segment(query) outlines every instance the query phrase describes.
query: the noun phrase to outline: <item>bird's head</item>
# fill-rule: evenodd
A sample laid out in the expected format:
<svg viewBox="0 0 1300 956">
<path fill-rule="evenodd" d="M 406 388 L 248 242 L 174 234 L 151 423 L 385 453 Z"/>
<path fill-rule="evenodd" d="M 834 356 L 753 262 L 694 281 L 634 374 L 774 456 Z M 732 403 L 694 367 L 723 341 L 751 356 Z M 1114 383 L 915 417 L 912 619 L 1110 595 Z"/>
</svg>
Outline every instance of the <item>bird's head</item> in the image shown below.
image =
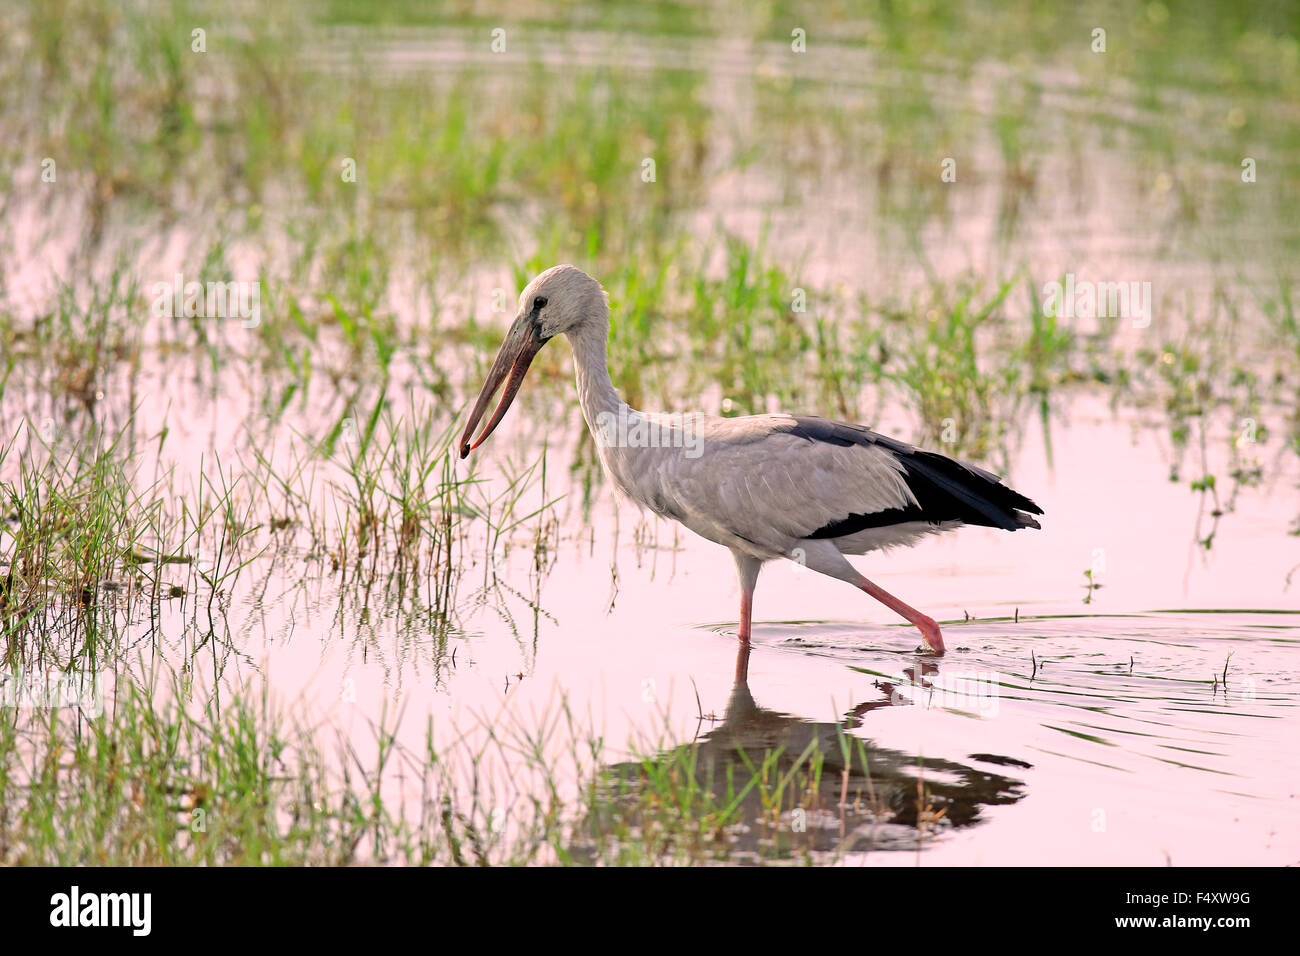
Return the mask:
<svg viewBox="0 0 1300 956">
<path fill-rule="evenodd" d="M 495 359 L 474 405 L 459 443 L 460 458 L 464 458 L 486 440 L 502 419 L 513 401 L 533 359 L 547 341 L 561 333 L 572 335 L 580 330 L 600 325 L 602 337 L 608 322 L 607 296 L 597 281 L 576 267 L 566 264 L 552 267 L 535 277 L 526 287 L 520 297 L 517 314 Z M 491 400 L 504 380 L 505 386 L 501 398 L 490 420 L 471 445 L 471 439 Z"/>
</svg>

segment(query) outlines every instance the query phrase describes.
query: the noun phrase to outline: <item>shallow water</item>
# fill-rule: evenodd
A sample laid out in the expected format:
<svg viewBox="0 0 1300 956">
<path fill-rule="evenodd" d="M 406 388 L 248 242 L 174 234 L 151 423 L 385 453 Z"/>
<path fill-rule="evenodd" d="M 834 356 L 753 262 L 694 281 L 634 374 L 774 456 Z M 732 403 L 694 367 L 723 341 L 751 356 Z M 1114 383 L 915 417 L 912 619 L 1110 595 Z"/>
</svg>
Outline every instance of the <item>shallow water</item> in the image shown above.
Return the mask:
<svg viewBox="0 0 1300 956">
<path fill-rule="evenodd" d="M 867 862 L 895 863 L 900 849 L 934 863 L 1294 863 L 1300 853 L 1296 766 L 1300 766 L 1300 694 L 1296 686 L 1300 601 L 1285 577 L 1297 560 L 1295 539 L 1277 533 L 1274 487 L 1243 493 L 1208 551 L 1192 547 L 1198 504 L 1182 484 L 1171 486 L 1154 443 L 1131 444 L 1125 423 L 1081 401 L 1069 429 L 1054 433 L 1054 466 L 1028 441 L 1015 483 L 1045 507 L 1044 531 L 1010 534 L 968 528 L 908 550 L 858 560 L 865 573 L 945 623 L 946 657 L 917 656 L 917 633 L 853 589 L 786 563 L 769 565 L 760 579 L 748 687 L 734 687 L 737 584 L 725 550 L 658 522 L 634 540 L 635 509 L 602 498 L 589 525 L 568 521 L 548 573 L 534 573 L 529 531 L 494 571 L 500 585 L 462 604 L 445 645 L 391 607 L 325 580 L 299 587 L 277 571 L 268 597 L 236 599 L 229 612 L 236 652 L 224 677 L 266 674 L 278 694 L 363 738 L 387 706 L 403 706 L 407 744 L 418 749 L 426 711 L 449 741 L 471 726 L 527 724 L 565 700 L 614 746 L 667 733 L 664 748 L 703 738 L 709 758 L 780 745 L 797 753 L 816 736 L 830 759 L 838 753 L 835 726 L 869 742 L 871 777 L 890 813 L 841 812 L 836 799 L 810 808 L 813 838 L 784 828 L 735 836 L 736 860 L 839 851 Z M 918 775 L 929 787 L 931 811 L 946 810 L 919 841 L 911 787 Z M 1114 490 L 1101 495 L 1095 461 L 1124 462 Z M 483 448 L 490 462 L 507 449 L 510 428 Z M 1097 567 L 1096 589 L 1086 588 L 1085 567 Z"/>
<path fill-rule="evenodd" d="M 865 572 L 943 621 L 949 652 L 942 660 L 916 655 L 917 634 L 852 589 L 785 564 L 768 566 L 760 580 L 748 689 L 763 711 L 784 714 L 773 733 L 797 745 L 856 711 L 860 717 L 849 730 L 881 750 L 883 765 L 940 762 L 948 773 L 975 768 L 1015 781 L 1015 797 L 986 805 L 979 776 L 966 796 L 976 807 L 962 817 L 960 787 L 946 827 L 924 849 L 927 862 L 1293 863 L 1300 852 L 1296 795 L 1300 718 L 1295 652 L 1300 635 L 1300 602 L 1284 578 L 1296 555 L 1295 541 L 1267 532 L 1270 496 L 1243 497 L 1208 554 L 1189 550 L 1196 505 L 1181 493 L 1172 495 L 1164 473 L 1109 420 L 1087 423 L 1080 414 L 1068 434 L 1057 435 L 1054 469 L 1024 467 L 1016 483 L 1045 506 L 1044 532 L 1009 535 L 969 528 L 905 552 L 859 560 Z M 542 628 L 529 680 L 513 689 L 521 706 L 558 686 L 579 699 L 600 696 L 609 719 L 621 709 L 628 726 L 655 720 L 647 695 L 676 713 L 727 714 L 735 623 L 705 624 L 711 614 L 734 622 L 736 591 L 727 554 L 709 543 L 683 539 L 670 568 L 621 569 L 619 598 L 608 617 L 590 593 L 606 594 L 602 559 L 560 562 L 546 585 L 544 606 L 556 619 Z M 1125 461 L 1123 493 L 1100 498 L 1091 460 Z M 1090 593 L 1080 571 L 1094 559 L 1094 548 L 1103 548 L 1107 567 Z M 1221 610 L 1228 595 L 1244 606 L 1267 610 Z M 1182 524 L 1187 536 L 1152 533 Z M 493 643 L 491 629 L 470 641 Z"/>
</svg>

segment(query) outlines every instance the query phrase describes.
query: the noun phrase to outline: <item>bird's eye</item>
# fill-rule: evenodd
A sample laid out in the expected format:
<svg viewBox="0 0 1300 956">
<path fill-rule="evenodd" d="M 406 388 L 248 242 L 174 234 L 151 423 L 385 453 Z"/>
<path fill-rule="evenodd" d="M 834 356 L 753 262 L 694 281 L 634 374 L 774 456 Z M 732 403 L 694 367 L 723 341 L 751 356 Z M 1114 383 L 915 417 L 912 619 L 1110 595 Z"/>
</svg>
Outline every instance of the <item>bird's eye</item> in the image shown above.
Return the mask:
<svg viewBox="0 0 1300 956">
<path fill-rule="evenodd" d="M 546 306 L 548 302 L 547 298 L 543 297 L 537 297 L 534 301 L 534 311 L 540 310 Z"/>
</svg>

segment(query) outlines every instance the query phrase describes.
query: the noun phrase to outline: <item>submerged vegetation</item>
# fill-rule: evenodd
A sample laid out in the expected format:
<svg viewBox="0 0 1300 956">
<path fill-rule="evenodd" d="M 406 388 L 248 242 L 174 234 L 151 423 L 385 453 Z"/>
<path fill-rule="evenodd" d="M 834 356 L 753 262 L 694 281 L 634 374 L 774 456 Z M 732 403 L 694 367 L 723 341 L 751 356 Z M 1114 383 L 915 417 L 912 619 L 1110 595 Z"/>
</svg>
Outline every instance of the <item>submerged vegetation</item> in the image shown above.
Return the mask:
<svg viewBox="0 0 1300 956">
<path fill-rule="evenodd" d="M 303 725 L 242 676 L 250 636 L 285 632 L 332 600 L 330 632 L 356 632 L 362 653 L 447 674 L 470 615 L 488 607 L 525 646 L 562 534 L 582 540 L 601 479 L 592 444 L 575 413 L 563 349 L 542 353 L 493 479 L 458 465 L 450 442 L 526 278 L 557 261 L 575 261 L 603 281 L 612 301 L 611 375 L 631 404 L 739 415 L 786 408 L 863 421 L 1008 472 L 1032 428 L 1048 449 L 1075 396 L 1101 397 L 1118 418 L 1169 444 L 1171 478 L 1199 498 L 1198 545 L 1210 550 L 1241 493 L 1278 483 L 1291 495 L 1300 451 L 1300 229 L 1300 68 L 1293 6 L 1198 3 L 1195 17 L 1152 3 L 1111 15 L 1114 50 L 1095 56 L 1077 13 L 1007 19 L 974 2 L 897 12 L 892 4 L 835 4 L 579 5 L 546 15 L 508 0 L 469 12 L 463 4 L 228 4 L 201 15 L 185 2 L 6 4 L 0 22 L 0 376 L 0 671 L 112 674 L 106 716 L 90 720 L 66 710 L 0 710 L 0 863 L 676 862 L 823 858 L 872 844 L 901 849 L 975 817 L 972 807 L 894 753 L 874 753 L 843 724 L 784 727 L 782 742 L 655 740 L 621 763 L 565 709 L 552 720 L 567 768 L 552 763 L 554 740 L 486 733 L 486 747 L 536 785 L 511 797 L 503 820 L 485 795 L 463 789 L 486 750 L 409 752 L 381 722 L 362 757 L 342 731 Z M 1116 314 L 1075 320 L 1050 309 L 1044 284 L 1116 261 L 1157 288 L 1147 325 Z M 189 281 L 252 284 L 261 318 L 159 313 Z M 974 773 L 991 803 L 1018 799 L 1015 781 Z M 1253 143 L 1260 179 L 1244 181 L 1238 143 Z M 813 815 L 806 840 L 789 825 L 795 809 Z M 1300 534 L 1300 507 L 1275 532 Z M 807 51 L 794 52 L 791 30 L 807 29 Z"/>
</svg>

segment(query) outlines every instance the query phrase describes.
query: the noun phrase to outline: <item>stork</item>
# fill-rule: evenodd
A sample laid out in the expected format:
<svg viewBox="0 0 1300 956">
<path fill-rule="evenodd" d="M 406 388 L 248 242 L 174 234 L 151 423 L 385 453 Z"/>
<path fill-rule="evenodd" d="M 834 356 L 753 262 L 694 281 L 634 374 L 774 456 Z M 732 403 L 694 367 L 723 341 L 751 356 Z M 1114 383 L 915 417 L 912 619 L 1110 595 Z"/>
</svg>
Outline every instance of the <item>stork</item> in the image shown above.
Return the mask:
<svg viewBox="0 0 1300 956">
<path fill-rule="evenodd" d="M 731 550 L 741 589 L 738 680 L 747 669 L 754 591 L 761 567 L 768 561 L 784 558 L 857 587 L 916 626 L 931 653 L 942 656 L 945 647 L 938 623 L 861 575 L 844 557 L 911 544 L 919 539 L 968 524 L 1010 530 L 1041 527 L 1035 519 L 1043 510 L 985 470 L 851 424 L 809 416 L 770 414 L 731 418 L 639 412 L 620 400 L 607 372 L 608 296 L 597 281 L 573 265 L 557 265 L 536 276 L 520 295 L 518 310 L 471 411 L 458 447 L 462 460 L 495 430 L 514 400 L 534 357 L 549 340 L 563 333 L 572 347 L 580 407 L 607 475 L 621 492 L 643 507 Z M 503 381 L 504 390 L 492 416 L 475 440 L 474 432 Z"/>
</svg>

